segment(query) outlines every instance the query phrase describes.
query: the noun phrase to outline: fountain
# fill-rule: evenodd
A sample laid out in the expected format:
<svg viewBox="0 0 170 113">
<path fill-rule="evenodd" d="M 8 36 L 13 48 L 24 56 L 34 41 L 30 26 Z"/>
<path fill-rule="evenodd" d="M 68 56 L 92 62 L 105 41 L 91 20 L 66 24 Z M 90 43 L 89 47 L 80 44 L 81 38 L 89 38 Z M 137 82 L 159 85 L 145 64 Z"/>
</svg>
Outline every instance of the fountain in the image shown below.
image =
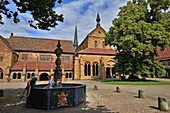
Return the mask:
<svg viewBox="0 0 170 113">
<path fill-rule="evenodd" d="M 73 107 L 78 105 L 86 101 L 86 85 L 82 84 L 74 84 L 68 83 L 63 84 L 62 81 L 61 61 L 60 57 L 63 50 L 59 47 L 61 47 L 60 40 L 58 40 L 57 48 L 55 51 L 55 53 L 57 57 L 55 64 L 56 64 L 56 68 L 54 74 L 54 80 L 56 84 L 56 86 L 52 89 L 44 89 L 44 88 L 47 84 L 36 85 L 36 88 L 31 90 L 30 94 L 26 101 L 26 106 L 30 108 L 37 108 L 42 109 L 49 110 L 57 108 L 66 107 Z"/>
</svg>

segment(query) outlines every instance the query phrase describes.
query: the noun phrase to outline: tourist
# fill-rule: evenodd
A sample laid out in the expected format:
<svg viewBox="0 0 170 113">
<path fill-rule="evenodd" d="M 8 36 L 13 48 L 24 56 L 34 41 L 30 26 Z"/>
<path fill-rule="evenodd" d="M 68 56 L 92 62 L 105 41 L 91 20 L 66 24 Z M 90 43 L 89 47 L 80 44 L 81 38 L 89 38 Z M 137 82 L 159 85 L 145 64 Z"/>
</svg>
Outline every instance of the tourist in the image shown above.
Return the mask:
<svg viewBox="0 0 170 113">
<path fill-rule="evenodd" d="M 51 76 L 48 76 L 49 81 L 47 86 L 43 88 L 47 88 L 52 89 L 53 87 L 54 84 L 55 86 L 55 82 L 53 81 Z"/>
<path fill-rule="evenodd" d="M 27 97 L 28 97 L 32 88 L 33 90 L 35 87 L 36 82 L 37 78 L 35 77 L 34 77 L 27 82 L 27 86 L 25 88 L 20 99 L 22 99 L 25 93 L 27 92 L 26 98 Z"/>
</svg>

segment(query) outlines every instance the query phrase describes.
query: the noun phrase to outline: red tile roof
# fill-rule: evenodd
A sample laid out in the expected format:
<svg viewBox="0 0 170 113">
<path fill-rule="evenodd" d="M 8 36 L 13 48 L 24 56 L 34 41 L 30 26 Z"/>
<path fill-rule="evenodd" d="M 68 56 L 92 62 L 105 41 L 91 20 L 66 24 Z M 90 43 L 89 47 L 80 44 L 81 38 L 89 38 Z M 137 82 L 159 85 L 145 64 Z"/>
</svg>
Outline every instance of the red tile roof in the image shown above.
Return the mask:
<svg viewBox="0 0 170 113">
<path fill-rule="evenodd" d="M 79 51 L 78 54 L 91 54 L 104 55 L 116 55 L 118 52 L 115 50 L 111 49 L 97 48 L 86 48 L 86 49 Z"/>
<path fill-rule="evenodd" d="M 39 62 L 38 66 L 39 70 L 43 70 L 46 71 L 50 70 L 50 69 L 53 64 L 50 63 L 52 62 Z"/>
<path fill-rule="evenodd" d="M 11 70 L 17 70 L 15 71 L 22 70 L 23 70 L 23 69 L 25 65 L 27 70 L 31 70 L 35 71 L 36 67 L 36 65 L 37 61 L 25 61 L 27 62 L 23 61 L 20 61 L 16 62 L 16 63 L 12 68 Z M 46 61 L 42 62 L 43 61 L 39 62 L 38 63 L 38 67 L 39 71 L 49 71 L 52 66 L 53 68 L 54 70 L 56 66 L 54 62 L 53 63 L 51 62 Z M 64 70 L 72 70 L 73 66 L 71 62 L 67 62 L 69 63 L 62 63 L 62 65 L 64 68 Z"/>
<path fill-rule="evenodd" d="M 6 46 L 10 49 L 11 52 L 14 52 L 13 48 L 11 46 L 7 40 L 1 36 L 0 35 L 0 40 L 2 40 Z"/>
<path fill-rule="evenodd" d="M 36 61 L 27 61 L 26 64 L 26 69 L 29 70 L 35 70 L 36 68 Z"/>
<path fill-rule="evenodd" d="M 13 36 L 9 38 L 8 41 L 10 44 L 14 49 L 14 50 L 29 51 L 35 51 L 50 52 L 54 52 L 56 48 L 56 46 L 58 42 L 58 40 L 52 39 L 36 38 L 27 37 L 17 36 Z M 63 53 L 64 52 L 74 53 L 73 42 L 69 40 L 60 40 L 61 48 L 63 49 Z"/>
<path fill-rule="evenodd" d="M 17 61 L 13 67 L 12 66 L 11 70 L 22 70 L 25 64 L 25 62 L 23 61 Z"/>
<path fill-rule="evenodd" d="M 157 47 L 158 56 L 154 58 L 158 60 L 163 60 L 170 59 L 170 46 L 169 48 L 165 48 L 162 52 L 160 48 L 161 47 Z"/>
<path fill-rule="evenodd" d="M 67 70 L 73 70 L 73 66 L 72 62 L 64 62 L 64 69 Z"/>
</svg>

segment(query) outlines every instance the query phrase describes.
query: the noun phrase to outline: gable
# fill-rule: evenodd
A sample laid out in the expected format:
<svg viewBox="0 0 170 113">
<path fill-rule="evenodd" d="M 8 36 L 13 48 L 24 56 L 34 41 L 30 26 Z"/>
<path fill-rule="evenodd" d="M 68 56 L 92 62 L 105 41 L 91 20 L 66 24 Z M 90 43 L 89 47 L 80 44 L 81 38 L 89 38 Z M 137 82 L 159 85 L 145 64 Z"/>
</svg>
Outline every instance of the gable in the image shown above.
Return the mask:
<svg viewBox="0 0 170 113">
<path fill-rule="evenodd" d="M 89 37 L 105 37 L 106 31 L 99 25 L 97 25 L 97 26 L 93 31 L 88 34 Z"/>
<path fill-rule="evenodd" d="M 6 39 L 1 36 L 0 37 L 0 49 L 1 47 L 0 52 L 6 51 L 13 52 L 13 49 L 10 45 Z"/>
</svg>

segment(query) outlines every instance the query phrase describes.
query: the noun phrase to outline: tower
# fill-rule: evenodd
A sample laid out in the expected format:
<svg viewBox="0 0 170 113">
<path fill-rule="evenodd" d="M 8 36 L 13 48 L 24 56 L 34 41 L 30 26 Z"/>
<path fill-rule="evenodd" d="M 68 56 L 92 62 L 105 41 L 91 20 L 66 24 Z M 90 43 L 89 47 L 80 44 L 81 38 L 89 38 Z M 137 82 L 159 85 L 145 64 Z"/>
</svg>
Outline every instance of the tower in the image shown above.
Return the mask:
<svg viewBox="0 0 170 113">
<path fill-rule="evenodd" d="M 78 46 L 78 41 L 77 30 L 77 26 L 76 24 L 75 28 L 74 41 L 74 45 L 73 43 L 74 49 L 75 50 L 76 50 Z"/>
</svg>

